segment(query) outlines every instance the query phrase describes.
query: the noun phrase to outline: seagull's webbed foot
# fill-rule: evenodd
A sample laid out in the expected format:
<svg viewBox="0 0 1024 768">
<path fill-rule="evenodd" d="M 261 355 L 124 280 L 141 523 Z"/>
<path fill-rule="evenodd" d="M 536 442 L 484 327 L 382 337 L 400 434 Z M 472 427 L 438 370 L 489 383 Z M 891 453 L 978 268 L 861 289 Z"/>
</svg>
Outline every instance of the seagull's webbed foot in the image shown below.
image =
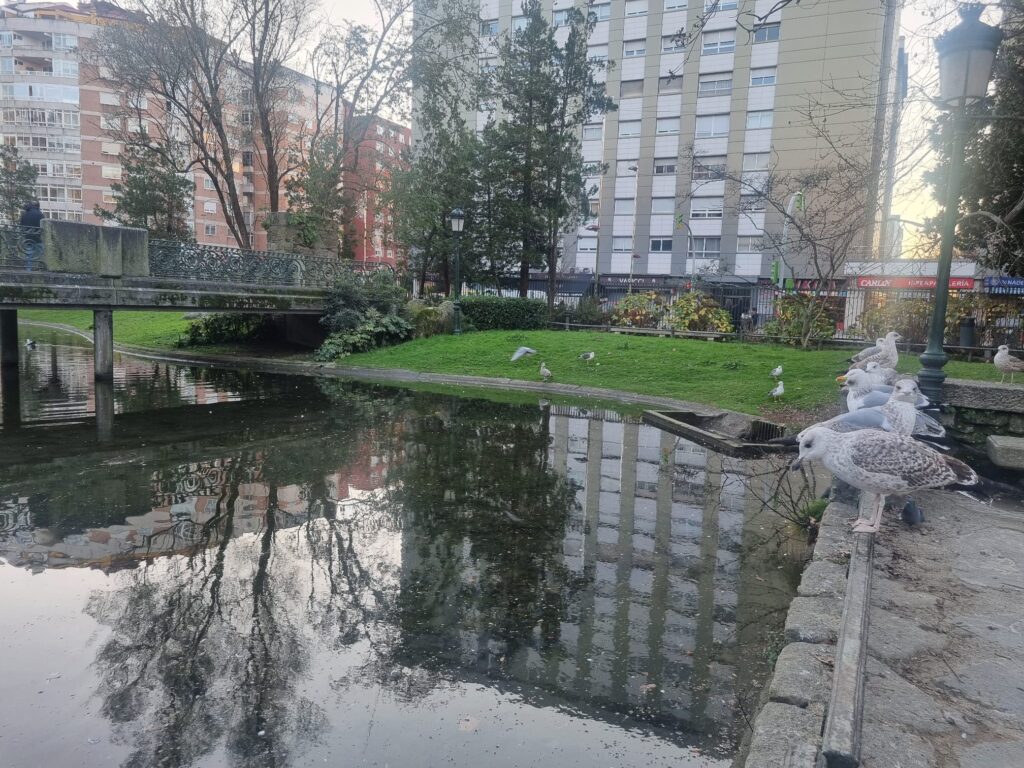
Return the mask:
<svg viewBox="0 0 1024 768">
<path fill-rule="evenodd" d="M 880 527 L 880 522 L 874 523 L 869 520 L 858 519 L 852 527 L 853 532 L 858 533 L 877 533 Z"/>
</svg>

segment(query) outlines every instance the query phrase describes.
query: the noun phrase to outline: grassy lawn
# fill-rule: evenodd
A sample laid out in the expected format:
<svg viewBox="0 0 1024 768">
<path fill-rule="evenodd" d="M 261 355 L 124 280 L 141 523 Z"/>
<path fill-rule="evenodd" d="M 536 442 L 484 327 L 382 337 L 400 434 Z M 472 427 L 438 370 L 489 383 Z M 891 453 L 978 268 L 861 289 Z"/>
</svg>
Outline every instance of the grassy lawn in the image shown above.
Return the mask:
<svg viewBox="0 0 1024 768">
<path fill-rule="evenodd" d="M 804 351 L 784 346 L 729 343 L 585 332 L 539 331 L 522 332 L 494 331 L 467 334 L 461 337 L 439 336 L 352 356 L 342 361 L 342 365 L 408 369 L 417 371 L 540 380 L 539 364 L 546 361 L 557 382 L 615 389 L 700 402 L 750 413 L 770 413 L 776 410 L 768 395 L 773 385 L 768 371 L 782 363 L 786 393 L 782 406 L 809 411 L 837 401 L 836 375 L 846 369 L 844 362 L 852 353 L 847 350 Z M 999 379 L 992 364 L 951 362 L 947 368 L 950 377 Z M 512 363 L 508 358 L 521 344 L 538 350 L 538 355 Z M 917 370 L 917 360 L 906 354 L 900 366 L 909 372 Z M 587 364 L 577 359 L 580 352 L 596 351 L 595 361 Z"/>
<path fill-rule="evenodd" d="M 132 346 L 166 349 L 174 348 L 179 337 L 184 337 L 190 322 L 184 319 L 181 312 L 159 312 L 119 311 L 114 313 L 114 337 L 116 342 Z M 89 310 L 19 310 L 19 320 L 56 323 L 67 325 L 86 331 L 92 330 L 93 312 Z"/>
</svg>

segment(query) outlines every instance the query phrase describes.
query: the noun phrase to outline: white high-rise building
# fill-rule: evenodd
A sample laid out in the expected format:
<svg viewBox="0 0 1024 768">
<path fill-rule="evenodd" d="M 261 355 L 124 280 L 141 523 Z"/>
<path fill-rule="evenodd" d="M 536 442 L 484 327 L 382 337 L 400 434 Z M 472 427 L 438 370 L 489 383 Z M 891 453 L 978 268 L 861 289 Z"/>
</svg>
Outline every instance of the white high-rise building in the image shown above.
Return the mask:
<svg viewBox="0 0 1024 768">
<path fill-rule="evenodd" d="M 829 138 L 881 168 L 888 110 L 895 87 L 898 5 L 892 1 L 881 7 L 873 0 L 823 0 L 810 6 L 794 4 L 768 15 L 776 0 L 600 0 L 542 0 L 545 12 L 557 27 L 569 7 L 588 8 L 597 21 L 590 40 L 591 56 L 616 63 L 605 75 L 608 94 L 618 103 L 618 110 L 583 128 L 582 143 L 585 160 L 606 163 L 606 173 L 589 181 L 600 190 L 591 201 L 592 220 L 565 239 L 562 272 L 598 273 L 613 286 L 631 274 L 644 278 L 640 284 L 678 284 L 695 275 L 734 286 L 738 298 L 751 286 L 770 282 L 775 255 L 762 250 L 765 231 L 781 231 L 783 219 L 741 192 L 750 188 L 736 180 L 767 173 L 787 174 L 807 167 L 829 150 L 827 140 L 809 130 L 805 113 L 809 104 L 843 106 L 829 113 Z M 521 0 L 480 0 L 480 67 L 493 65 L 497 38 L 523 22 Z M 712 10 L 703 31 L 684 47 L 677 35 Z M 790 265 L 783 277 L 814 278 L 813 270 Z M 861 258 L 873 250 L 874 228 L 862 237 Z M 482 111 L 474 117 L 480 130 L 489 116 Z M 555 33 L 564 41 L 569 29 L 562 26 Z"/>
</svg>

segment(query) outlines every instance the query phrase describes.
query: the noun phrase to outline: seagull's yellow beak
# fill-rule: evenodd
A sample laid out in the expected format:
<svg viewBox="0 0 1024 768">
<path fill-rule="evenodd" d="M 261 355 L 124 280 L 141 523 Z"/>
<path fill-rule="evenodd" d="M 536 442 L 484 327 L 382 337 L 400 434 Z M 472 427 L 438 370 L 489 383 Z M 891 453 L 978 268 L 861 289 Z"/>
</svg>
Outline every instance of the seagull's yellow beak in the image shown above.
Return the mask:
<svg viewBox="0 0 1024 768">
<path fill-rule="evenodd" d="M 836 381 L 841 384 L 845 383 L 847 378 L 846 375 L 841 375 L 836 377 Z"/>
</svg>

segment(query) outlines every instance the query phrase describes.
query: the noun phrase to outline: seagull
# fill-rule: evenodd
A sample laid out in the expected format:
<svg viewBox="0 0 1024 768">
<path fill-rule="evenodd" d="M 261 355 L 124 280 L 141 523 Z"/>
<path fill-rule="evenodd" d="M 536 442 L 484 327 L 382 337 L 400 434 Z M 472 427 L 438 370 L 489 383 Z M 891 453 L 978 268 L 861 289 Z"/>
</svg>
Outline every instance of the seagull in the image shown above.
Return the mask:
<svg viewBox="0 0 1024 768">
<path fill-rule="evenodd" d="M 579 359 L 584 361 L 588 363 L 596 358 L 596 353 L 591 351 L 592 352 L 585 352 L 579 355 Z"/>
<path fill-rule="evenodd" d="M 546 381 L 553 377 L 552 371 L 547 367 L 545 362 L 542 362 L 540 366 L 540 374 L 545 381 Z"/>
<path fill-rule="evenodd" d="M 26 339 L 25 344 L 25 348 L 31 350 L 36 348 L 36 342 L 31 339 Z"/>
<path fill-rule="evenodd" d="M 804 461 L 818 459 L 837 478 L 862 491 L 861 514 L 853 527 L 854 532 L 878 532 L 886 495 L 928 488 L 941 488 L 953 485 L 976 485 L 979 481 L 977 474 L 963 462 L 945 455 L 906 436 L 874 430 L 864 430 L 843 434 L 821 427 L 806 430 L 800 441 L 799 456 L 790 467 L 794 470 L 799 469 Z M 863 512 L 870 509 L 871 518 L 864 517 Z"/>
<path fill-rule="evenodd" d="M 878 362 L 873 361 L 866 364 L 863 370 L 867 372 L 877 384 L 884 385 L 893 385 L 899 377 L 899 373 L 893 368 L 880 366 Z"/>
<path fill-rule="evenodd" d="M 779 380 L 773 390 L 769 394 L 769 396 L 776 400 L 781 399 L 785 391 L 784 384 L 783 380 Z"/>
<path fill-rule="evenodd" d="M 536 350 L 525 346 L 520 346 L 513 354 L 511 358 L 511 362 L 515 362 L 520 359 L 527 356 L 531 356 L 536 354 Z"/>
<path fill-rule="evenodd" d="M 1005 381 L 1006 374 L 1010 373 L 1011 385 L 1013 382 L 1013 377 L 1015 372 L 1024 372 L 1024 360 L 1010 355 L 1008 345 L 1001 345 L 993 358 L 993 362 L 1002 374 L 1001 379 L 1001 383 Z"/>
<path fill-rule="evenodd" d="M 881 367 L 897 368 L 899 354 L 895 342 L 902 341 L 902 336 L 893 330 L 883 338 L 876 340 L 876 346 L 864 350 L 850 359 L 853 368 L 863 369 L 869 362 L 878 362 Z"/>
<path fill-rule="evenodd" d="M 856 409 L 806 428 L 796 436 L 796 442 L 811 429 L 823 427 L 839 433 L 847 433 L 867 429 L 875 429 L 893 433 L 921 437 L 925 439 L 939 439 L 945 437 L 945 429 L 936 419 L 919 411 L 916 405 L 920 393 L 916 382 L 910 379 L 902 379 L 894 385 L 892 394 L 884 405 Z M 776 441 L 785 444 L 792 444 L 794 438 L 783 438 Z"/>
<path fill-rule="evenodd" d="M 854 368 L 836 379 L 847 386 L 847 404 L 848 410 L 852 411 L 867 407 L 872 407 L 885 405 L 893 391 L 892 386 L 874 384 L 869 374 L 865 371 Z M 921 407 L 927 407 L 930 403 L 929 399 L 918 391 L 916 406 Z"/>
<path fill-rule="evenodd" d="M 781 364 L 777 366 L 770 372 L 770 376 L 774 379 L 778 379 L 782 375 L 783 371 L 783 367 Z"/>
</svg>

